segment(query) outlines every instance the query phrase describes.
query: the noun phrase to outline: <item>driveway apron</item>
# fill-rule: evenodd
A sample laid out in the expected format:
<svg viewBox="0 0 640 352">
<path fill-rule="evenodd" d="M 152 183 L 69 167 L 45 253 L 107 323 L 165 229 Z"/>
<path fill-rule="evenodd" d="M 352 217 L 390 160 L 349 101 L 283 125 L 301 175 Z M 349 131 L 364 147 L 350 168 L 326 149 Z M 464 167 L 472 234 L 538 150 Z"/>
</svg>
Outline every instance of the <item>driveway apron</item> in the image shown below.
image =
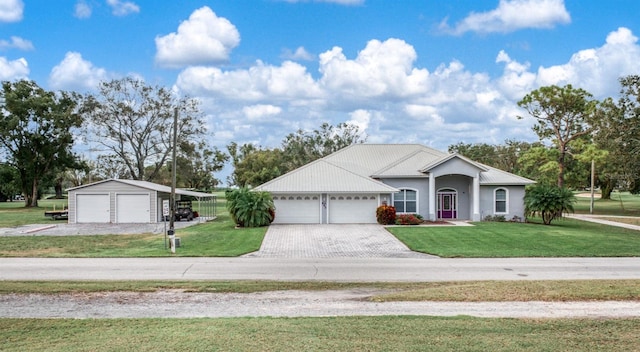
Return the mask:
<svg viewBox="0 0 640 352">
<path fill-rule="evenodd" d="M 414 252 L 388 232 L 383 226 L 375 224 L 336 224 L 306 225 L 270 225 L 259 251 L 246 255 L 250 257 L 308 258 L 337 258 L 341 257 L 356 258 L 430 258 L 435 256 Z"/>
</svg>

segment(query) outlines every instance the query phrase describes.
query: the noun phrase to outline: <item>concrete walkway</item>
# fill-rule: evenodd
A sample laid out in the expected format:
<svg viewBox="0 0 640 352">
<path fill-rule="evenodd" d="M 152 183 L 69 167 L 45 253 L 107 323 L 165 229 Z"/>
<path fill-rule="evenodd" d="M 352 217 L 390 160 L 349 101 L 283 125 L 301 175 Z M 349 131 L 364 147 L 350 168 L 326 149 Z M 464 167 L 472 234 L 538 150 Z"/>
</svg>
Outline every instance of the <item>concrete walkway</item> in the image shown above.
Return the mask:
<svg viewBox="0 0 640 352">
<path fill-rule="evenodd" d="M 577 214 L 565 214 L 566 217 L 585 221 L 597 223 L 630 229 L 640 231 L 640 226 L 636 225 L 628 224 L 620 222 L 607 220 L 602 218 L 633 218 L 637 219 L 637 217 L 618 216 L 604 215 L 599 215 Z"/>
<path fill-rule="evenodd" d="M 246 257 L 281 258 L 436 258 L 435 256 L 414 252 L 387 231 L 383 226 L 375 224 L 326 224 L 322 225 L 270 225 L 259 251 L 246 255 Z"/>
</svg>

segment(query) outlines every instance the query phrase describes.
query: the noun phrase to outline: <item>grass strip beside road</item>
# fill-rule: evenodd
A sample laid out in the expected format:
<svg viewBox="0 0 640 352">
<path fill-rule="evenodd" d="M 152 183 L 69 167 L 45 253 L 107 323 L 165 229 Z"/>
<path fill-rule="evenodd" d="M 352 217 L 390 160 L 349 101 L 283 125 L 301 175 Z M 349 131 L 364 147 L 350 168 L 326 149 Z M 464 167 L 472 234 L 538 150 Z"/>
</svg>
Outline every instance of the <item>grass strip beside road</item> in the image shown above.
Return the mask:
<svg viewBox="0 0 640 352">
<path fill-rule="evenodd" d="M 378 317 L 357 316 L 352 317 L 300 318 L 241 318 L 205 319 L 0 319 L 0 336 L 3 351 L 215 351 L 473 351 L 634 351 L 640 344 L 640 319 L 486 319 L 465 317 L 384 316 Z"/>
<path fill-rule="evenodd" d="M 474 223 L 473 227 L 447 227 L 443 226 L 423 227 L 389 227 L 388 230 L 412 250 L 448 258 L 460 257 L 469 258 L 547 257 L 633 257 L 640 256 L 640 231 L 627 229 L 566 218 L 555 221 L 550 225 L 535 223 L 487 222 Z"/>
<path fill-rule="evenodd" d="M 165 234 L 110 235 L 78 236 L 28 236 L 6 237 L 0 238 L 0 257 L 83 257 L 87 258 L 110 257 L 151 257 L 174 256 L 192 256 L 233 257 L 256 251 L 259 249 L 267 229 L 266 227 L 236 229 L 227 214 L 219 216 L 216 220 L 177 230 L 176 235 L 181 238 L 181 247 L 172 255 L 165 247 Z"/>
<path fill-rule="evenodd" d="M 464 302 L 515 301 L 640 301 L 640 280 L 575 280 L 573 281 L 486 281 L 464 282 L 412 283 L 349 283 L 327 282 L 287 282 L 265 281 L 110 281 L 106 282 L 96 281 L 81 282 L 75 281 L 37 281 L 33 282 L 13 281 L 3 281 L 0 287 L 0 294 L 52 294 L 118 291 L 147 292 L 159 290 L 183 290 L 189 292 L 242 293 L 288 290 L 341 290 L 363 288 L 377 288 L 386 292 L 370 296 L 371 301 L 381 302 L 398 301 L 460 301 Z"/>
</svg>

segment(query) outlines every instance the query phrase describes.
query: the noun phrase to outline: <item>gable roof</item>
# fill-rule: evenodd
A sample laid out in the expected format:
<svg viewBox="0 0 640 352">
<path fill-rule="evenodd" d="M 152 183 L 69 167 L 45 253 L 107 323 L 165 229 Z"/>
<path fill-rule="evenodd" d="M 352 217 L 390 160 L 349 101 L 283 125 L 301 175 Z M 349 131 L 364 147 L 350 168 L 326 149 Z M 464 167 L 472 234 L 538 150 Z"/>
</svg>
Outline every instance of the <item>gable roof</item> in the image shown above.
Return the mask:
<svg viewBox="0 0 640 352">
<path fill-rule="evenodd" d="M 130 185 L 154 191 L 165 193 L 171 193 L 171 187 L 150 182 L 146 181 L 138 180 L 110 179 L 100 181 L 67 189 L 67 191 L 72 191 L 96 185 L 108 182 L 116 182 Z M 181 189 L 176 188 L 175 193 L 177 194 L 191 196 L 199 198 L 203 198 L 214 197 L 214 195 L 207 193 L 192 191 Z"/>
<path fill-rule="evenodd" d="M 409 178 L 426 177 L 431 170 L 454 159 L 459 159 L 479 170 L 480 174 L 480 185 L 528 185 L 536 182 L 480 163 L 458 154 L 449 154 L 432 148 L 417 144 L 353 144 L 329 155 L 287 173 L 275 179 L 256 187 L 255 190 L 279 193 L 348 193 L 352 192 L 367 193 L 394 193 L 398 190 L 379 181 L 380 179 L 397 178 Z"/>
<path fill-rule="evenodd" d="M 253 190 L 280 193 L 391 193 L 398 192 L 399 190 L 369 177 L 360 175 L 333 164 L 324 159 L 320 159 L 292 171 L 257 187 Z"/>
</svg>

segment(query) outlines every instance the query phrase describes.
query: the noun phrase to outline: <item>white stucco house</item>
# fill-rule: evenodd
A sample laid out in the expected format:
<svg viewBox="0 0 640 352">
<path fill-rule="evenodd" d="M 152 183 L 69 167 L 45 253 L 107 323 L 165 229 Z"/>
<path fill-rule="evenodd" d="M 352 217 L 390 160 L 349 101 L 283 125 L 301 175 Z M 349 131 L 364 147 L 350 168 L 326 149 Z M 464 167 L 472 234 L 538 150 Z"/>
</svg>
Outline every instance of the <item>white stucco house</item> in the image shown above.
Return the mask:
<svg viewBox="0 0 640 352">
<path fill-rule="evenodd" d="M 275 224 L 300 223 L 319 224 L 342 223 L 376 223 L 376 207 L 383 204 L 394 205 L 397 213 L 417 213 L 429 220 L 466 220 L 479 221 L 489 215 L 502 215 L 508 220 L 516 216 L 524 219 L 524 202 L 525 186 L 536 182 L 480 163 L 457 154 L 449 154 L 418 144 L 354 144 L 323 158 L 310 163 L 255 188 L 256 191 L 265 191 L 272 194 L 276 208 Z"/>
</svg>

